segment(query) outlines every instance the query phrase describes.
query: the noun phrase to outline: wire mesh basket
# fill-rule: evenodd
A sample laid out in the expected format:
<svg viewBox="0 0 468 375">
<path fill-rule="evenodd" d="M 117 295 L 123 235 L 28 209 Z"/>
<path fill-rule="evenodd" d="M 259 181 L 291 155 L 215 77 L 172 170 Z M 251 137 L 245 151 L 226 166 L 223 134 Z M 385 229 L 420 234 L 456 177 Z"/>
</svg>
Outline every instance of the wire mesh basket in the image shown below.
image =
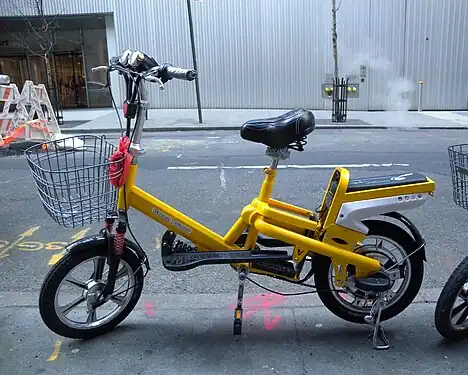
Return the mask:
<svg viewBox="0 0 468 375">
<path fill-rule="evenodd" d="M 32 146 L 24 152 L 34 179 L 43 206 L 52 219 L 65 228 L 71 228 L 93 223 L 104 219 L 109 212 L 115 212 L 118 196 L 118 189 L 110 183 L 112 178 L 117 178 L 122 174 L 123 166 L 122 159 L 114 161 L 108 159 L 117 148 L 102 137 L 90 135 L 79 135 L 65 138 Z M 111 172 L 109 168 L 111 164 L 116 164 L 117 168 Z"/>
<path fill-rule="evenodd" d="M 451 171 L 453 192 L 453 201 L 459 206 L 468 210 L 468 144 L 460 144 L 448 147 L 448 151 Z"/>
</svg>

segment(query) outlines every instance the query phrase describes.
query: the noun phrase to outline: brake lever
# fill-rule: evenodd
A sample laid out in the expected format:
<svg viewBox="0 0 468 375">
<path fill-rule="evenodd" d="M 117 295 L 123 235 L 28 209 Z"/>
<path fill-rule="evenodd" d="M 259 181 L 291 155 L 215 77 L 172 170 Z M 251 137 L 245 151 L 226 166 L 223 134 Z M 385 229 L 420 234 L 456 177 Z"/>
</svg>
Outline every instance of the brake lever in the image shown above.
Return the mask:
<svg viewBox="0 0 468 375">
<path fill-rule="evenodd" d="M 153 75 L 147 75 L 143 76 L 146 81 L 154 83 L 158 83 L 160 91 L 165 89 L 164 83 L 157 77 Z"/>
<path fill-rule="evenodd" d="M 159 67 L 154 67 L 144 74 L 143 77 L 146 80 L 153 83 L 158 83 L 160 90 L 164 90 L 165 89 L 164 82 L 159 78 L 157 76 L 159 73 Z"/>
<path fill-rule="evenodd" d="M 106 70 L 106 71 L 110 68 L 107 66 L 96 66 L 98 67 L 94 67 L 90 70 L 93 72 L 101 71 L 102 70 Z"/>
</svg>

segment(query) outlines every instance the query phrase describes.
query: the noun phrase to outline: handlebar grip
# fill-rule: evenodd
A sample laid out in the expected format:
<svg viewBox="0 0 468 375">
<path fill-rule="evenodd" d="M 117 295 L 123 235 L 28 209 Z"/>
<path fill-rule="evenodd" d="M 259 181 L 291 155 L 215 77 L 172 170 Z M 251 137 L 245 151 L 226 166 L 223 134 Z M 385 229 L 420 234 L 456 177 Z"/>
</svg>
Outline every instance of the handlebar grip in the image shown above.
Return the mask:
<svg viewBox="0 0 468 375">
<path fill-rule="evenodd" d="M 158 66 L 158 64 L 154 58 L 144 53 L 142 53 L 143 58 L 140 61 L 140 63 L 138 69 L 141 71 L 146 71 L 157 66 Z"/>
<path fill-rule="evenodd" d="M 166 71 L 168 78 L 172 78 L 190 81 L 194 80 L 197 76 L 197 71 L 190 69 L 177 68 L 172 66 L 167 66 Z"/>
</svg>

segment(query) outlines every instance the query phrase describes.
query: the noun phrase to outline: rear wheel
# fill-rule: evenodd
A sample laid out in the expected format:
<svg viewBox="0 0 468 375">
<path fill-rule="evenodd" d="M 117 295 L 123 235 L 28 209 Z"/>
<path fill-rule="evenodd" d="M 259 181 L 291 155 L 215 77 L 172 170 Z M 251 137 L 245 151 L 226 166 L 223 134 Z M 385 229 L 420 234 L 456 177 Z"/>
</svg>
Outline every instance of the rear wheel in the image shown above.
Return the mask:
<svg viewBox="0 0 468 375">
<path fill-rule="evenodd" d="M 39 308 L 42 319 L 48 328 L 59 335 L 70 338 L 89 338 L 100 335 L 112 329 L 126 318 L 134 308 L 140 297 L 142 291 L 144 274 L 139 259 L 132 251 L 125 249 L 119 264 L 114 291 L 110 300 L 100 307 L 94 308 L 94 304 L 107 283 L 108 266 L 106 262 L 108 249 L 104 247 L 74 254 L 70 253 L 64 256 L 49 272 L 45 279 L 41 289 L 39 301 Z M 80 266 L 82 272 L 76 272 Z M 66 302 L 60 301 L 61 296 Z"/>
<path fill-rule="evenodd" d="M 435 311 L 435 325 L 438 332 L 444 337 L 449 339 L 456 340 L 468 337 L 468 257 L 466 257 L 458 266 L 451 275 L 444 286 L 438 299 Z"/>
<path fill-rule="evenodd" d="M 384 269 L 388 269 L 398 263 L 393 269 L 399 267 L 401 278 L 393 281 L 392 288 L 381 314 L 381 321 L 387 320 L 397 315 L 407 308 L 417 295 L 422 284 L 424 272 L 424 266 L 422 257 L 415 254 L 405 260 L 408 255 L 415 250 L 415 242 L 407 232 L 395 224 L 385 221 L 369 220 L 363 223 L 370 229 L 361 247 L 355 252 L 381 261 Z M 364 317 L 369 315 L 372 305 L 375 301 L 377 296 L 373 293 L 365 292 L 355 287 L 352 282 L 343 288 L 334 288 L 334 270 L 329 257 L 317 256 L 313 261 L 315 272 L 315 283 L 319 297 L 324 305 L 330 312 L 347 321 L 357 323 L 365 323 Z M 333 289 L 343 289 L 343 292 L 331 291 Z"/>
</svg>

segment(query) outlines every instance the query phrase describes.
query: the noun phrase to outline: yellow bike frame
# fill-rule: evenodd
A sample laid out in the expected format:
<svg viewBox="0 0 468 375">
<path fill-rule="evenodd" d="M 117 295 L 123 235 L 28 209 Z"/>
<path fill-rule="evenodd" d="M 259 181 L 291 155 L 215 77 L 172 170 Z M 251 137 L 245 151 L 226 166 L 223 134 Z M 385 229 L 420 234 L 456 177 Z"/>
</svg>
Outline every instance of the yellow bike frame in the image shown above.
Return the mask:
<svg viewBox="0 0 468 375">
<path fill-rule="evenodd" d="M 248 205 L 244 207 L 239 218 L 223 237 L 136 186 L 135 181 L 139 164 L 131 164 L 127 181 L 119 191 L 118 208 L 123 211 L 132 207 L 172 231 L 191 241 L 201 251 L 219 251 L 250 250 L 254 248 L 259 234 L 283 241 L 294 246 L 293 261 L 300 262 L 311 251 L 331 258 L 335 271 L 335 283 L 340 286 L 345 280 L 347 265 L 355 265 L 357 277 L 365 277 L 379 270 L 381 266 L 379 261 L 352 251 L 363 241 L 366 235 L 335 224 L 340 207 L 343 203 L 398 195 L 424 193 L 432 195 L 436 184 L 428 178 L 427 182 L 407 185 L 353 192 L 347 192 L 350 172 L 345 168 L 336 168 L 333 175 L 338 172 L 341 177 L 325 217 L 314 222 L 315 212 L 270 198 L 271 197 L 277 171 L 269 167 L 264 169 L 265 178 L 258 196 Z M 236 241 L 247 229 L 248 233 L 243 247 L 236 245 Z M 252 268 L 250 264 L 243 264 L 250 268 L 250 272 L 260 274 L 273 275 L 265 271 Z M 337 237 L 345 241 L 341 244 L 331 240 Z M 327 197 L 325 195 L 322 204 Z"/>
</svg>

